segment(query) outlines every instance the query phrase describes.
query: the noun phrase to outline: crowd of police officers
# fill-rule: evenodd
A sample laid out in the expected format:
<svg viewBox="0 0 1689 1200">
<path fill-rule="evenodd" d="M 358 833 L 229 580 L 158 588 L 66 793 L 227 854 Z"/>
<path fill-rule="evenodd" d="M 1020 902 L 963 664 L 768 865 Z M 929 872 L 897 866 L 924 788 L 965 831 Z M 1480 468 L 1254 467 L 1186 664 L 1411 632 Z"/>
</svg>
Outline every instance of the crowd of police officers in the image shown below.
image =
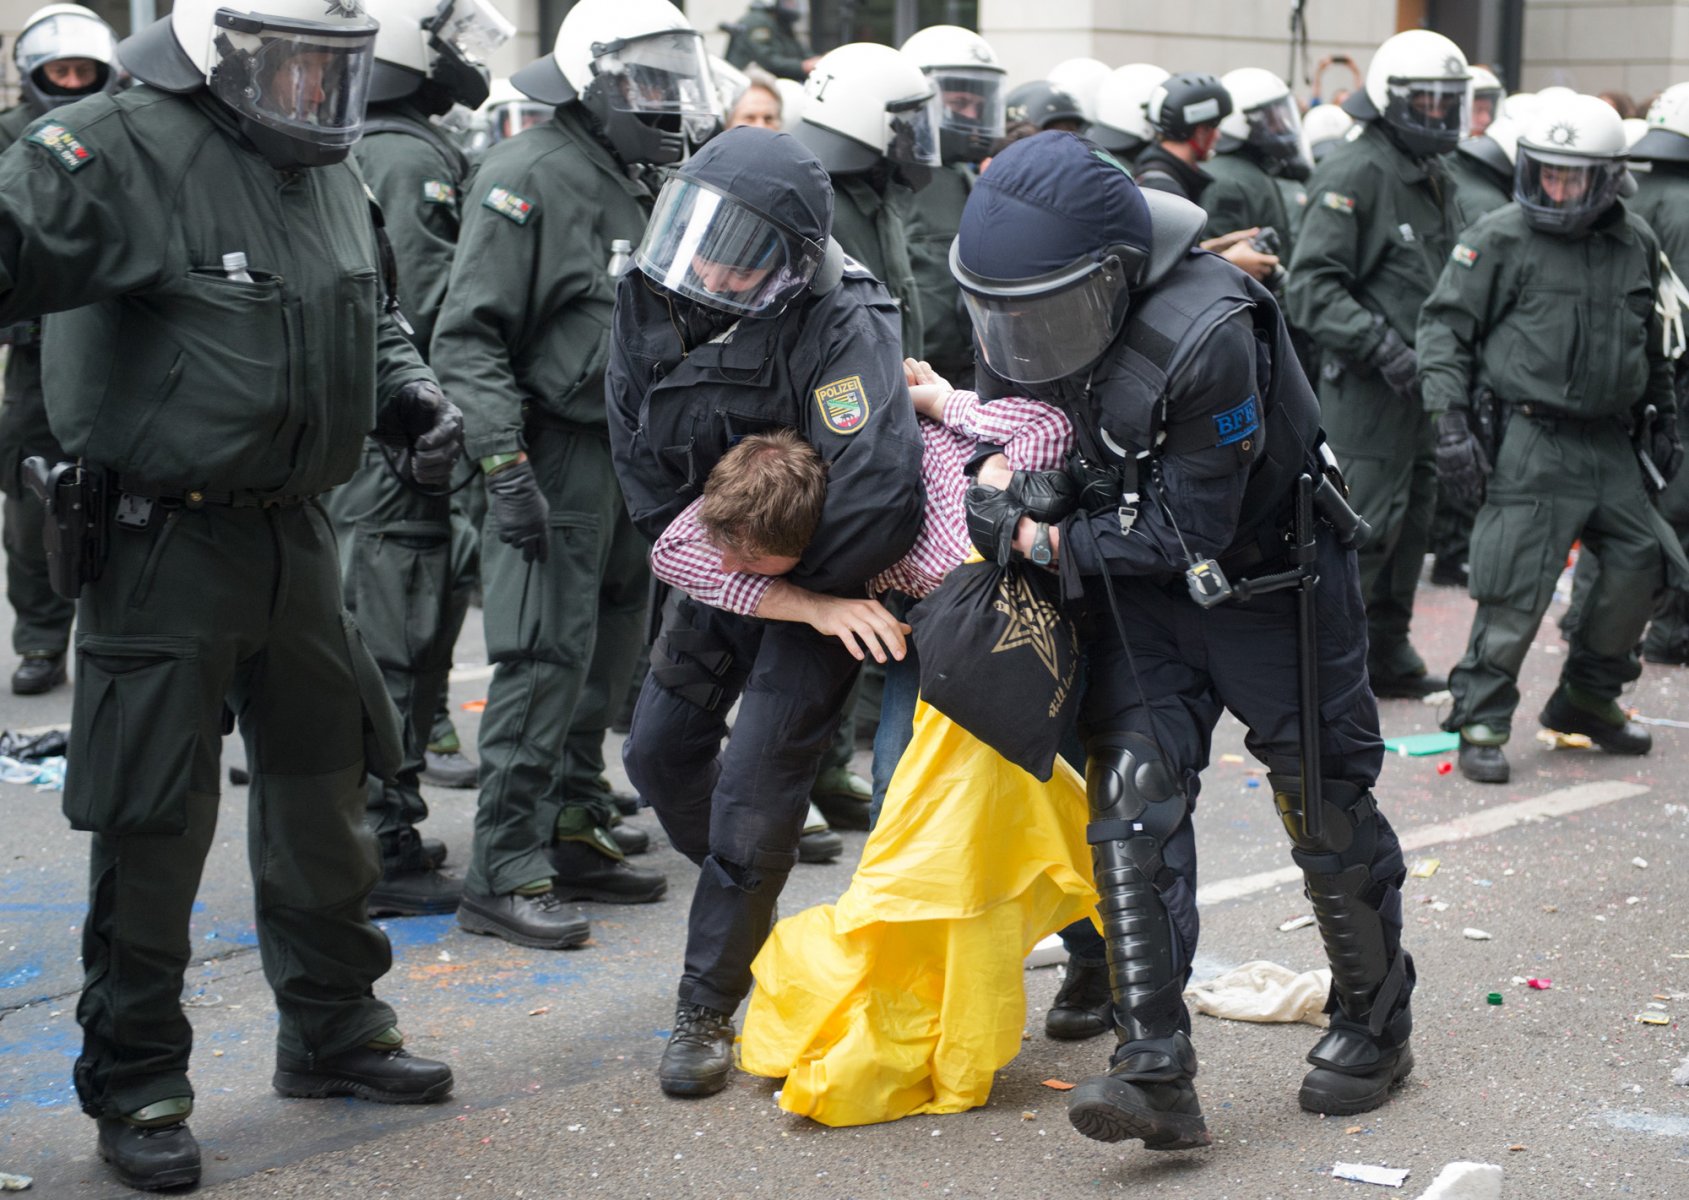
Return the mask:
<svg viewBox="0 0 1689 1200">
<path fill-rule="evenodd" d="M 65 814 L 93 836 L 76 1090 L 120 1179 L 153 1190 L 199 1179 L 182 989 L 189 915 L 216 820 L 223 736 L 245 736 L 259 948 L 279 1012 L 275 1087 L 284 1095 L 423 1104 L 450 1094 L 451 1068 L 413 1055 L 374 986 L 392 959 L 372 916 L 454 912 L 463 930 L 553 950 L 588 939 L 573 901 L 653 902 L 667 881 L 628 862 L 649 844 L 604 776 L 604 733 L 636 691 L 625 765 L 673 843 L 701 867 L 662 1086 L 674 1096 L 718 1092 L 732 1072 L 733 1019 L 793 864 L 839 854 L 811 793 L 847 825 L 869 819 L 843 733 L 859 666 L 825 630 L 732 615 L 651 586 L 645 553 L 727 449 L 749 434 L 794 427 L 829 461 L 826 514 L 792 579 L 846 597 L 909 550 L 922 522 L 920 438 L 901 363 L 923 358 L 955 386 L 1057 404 L 1075 427 L 1069 466 L 968 489 L 968 524 L 984 554 L 1052 571 L 1088 657 L 1079 721 L 1102 923 L 1064 930 L 1071 960 L 1046 1029 L 1062 1039 L 1117 1034 L 1107 1070 L 1073 1090 L 1069 1114 L 1087 1136 L 1163 1150 L 1208 1144 L 1182 992 L 1197 946 L 1193 811 L 1215 721 L 1232 710 L 1264 764 L 1332 964 L 1331 1024 L 1310 1053 L 1300 1105 L 1330 1115 L 1375 1109 L 1411 1070 L 1412 958 L 1401 945 L 1402 852 L 1372 790 L 1382 762 L 1376 700 L 1447 692 L 1464 775 L 1503 783 L 1520 669 L 1574 543 L 1581 543 L 1563 672 L 1539 719 L 1620 755 L 1651 749 L 1618 700 L 1647 661 L 1689 663 L 1689 499 L 1676 420 L 1688 295 L 1671 264 L 1689 261 L 1689 83 L 1663 92 L 1638 130 L 1602 101 L 1563 89 L 1511 96 L 1443 36 L 1415 29 L 1385 41 L 1355 92 L 1304 112 L 1286 82 L 1260 67 L 1213 74 L 1073 59 L 1014 89 L 986 40 L 951 25 L 811 56 L 786 0 L 754 0 L 721 62 L 669 0 L 580 0 L 545 57 L 492 86 L 483 61 L 514 29 L 488 0 L 271 0 L 262 10 L 187 0 L 121 44 L 91 10 L 59 3 L 35 12 L 13 46 L 23 100 L 0 117 L 0 318 L 7 346 L 1 485 L 18 695 L 63 685 L 75 617 L 75 682 Z M 1440 580 L 1465 583 L 1478 604 L 1467 652 L 1447 677 L 1432 672 L 1409 638 L 1416 590 L 1434 542 Z M 478 595 L 493 669 L 475 766 L 463 756 L 444 703 L 454 643 Z M 464 876 L 424 833 L 423 781 L 479 790 Z M 888 693 L 875 764 L 876 809 L 909 726 Z M 759 86 L 766 130 L 717 135 Z"/>
</svg>

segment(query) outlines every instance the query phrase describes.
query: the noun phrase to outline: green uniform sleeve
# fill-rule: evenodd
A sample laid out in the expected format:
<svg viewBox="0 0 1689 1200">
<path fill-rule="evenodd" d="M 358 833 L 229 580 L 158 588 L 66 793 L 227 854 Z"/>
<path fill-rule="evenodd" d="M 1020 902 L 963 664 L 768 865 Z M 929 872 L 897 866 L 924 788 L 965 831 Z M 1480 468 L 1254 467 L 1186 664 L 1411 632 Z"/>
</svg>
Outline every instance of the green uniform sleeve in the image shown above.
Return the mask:
<svg viewBox="0 0 1689 1200">
<path fill-rule="evenodd" d="M 1648 358 L 1648 379 L 1643 405 L 1652 404 L 1660 414 L 1676 413 L 1675 363 L 1664 355 L 1664 320 L 1657 306 L 1650 317 L 1646 342 Z M 1642 239 L 1647 247 L 1648 270 L 1653 296 L 1659 296 L 1665 269 L 1662 263 L 1663 254 L 1659 243 L 1654 236 L 1647 236 Z"/>
<path fill-rule="evenodd" d="M 1317 169 L 1308 189 L 1308 203 L 1296 241 L 1285 297 L 1287 314 L 1293 324 L 1311 336 L 1321 348 L 1351 362 L 1364 362 L 1385 335 L 1371 311 L 1357 299 L 1358 284 L 1372 271 L 1375 237 L 1369 237 L 1368 223 L 1383 219 L 1362 171 L 1334 171 Z"/>
<path fill-rule="evenodd" d="M 159 277 L 167 246 L 166 221 L 172 208 L 148 162 L 132 146 L 115 117 L 108 114 L 91 130 L 70 130 L 60 123 L 47 123 L 0 155 L 0 325 L 79 307 L 144 288 Z"/>
<path fill-rule="evenodd" d="M 774 18 L 765 15 L 747 30 L 746 37 L 751 59 L 777 77 L 801 81 L 807 76 L 802 65 L 806 56 L 802 45 L 793 35 L 777 24 Z"/>
<path fill-rule="evenodd" d="M 1420 311 L 1416 337 L 1424 409 L 1433 413 L 1469 407 L 1471 390 L 1477 374 L 1478 358 L 1485 336 L 1507 301 L 1504 256 L 1493 249 L 1482 228 L 1473 228 L 1456 245 L 1433 290 Z"/>
<path fill-rule="evenodd" d="M 399 267 L 401 309 L 416 332 L 415 343 L 426 351 L 446 295 L 459 227 L 459 195 L 460 183 L 437 151 L 415 136 L 393 132 L 366 137 L 356 149 L 360 167 L 383 212 L 388 233 Z"/>
<path fill-rule="evenodd" d="M 1246 194 L 1241 180 L 1225 177 L 1217 179 L 1202 193 L 1201 202 L 1209 218 L 1203 237 L 1210 238 L 1252 227 L 1250 199 Z M 1289 231 L 1279 231 L 1283 235 Z"/>
</svg>

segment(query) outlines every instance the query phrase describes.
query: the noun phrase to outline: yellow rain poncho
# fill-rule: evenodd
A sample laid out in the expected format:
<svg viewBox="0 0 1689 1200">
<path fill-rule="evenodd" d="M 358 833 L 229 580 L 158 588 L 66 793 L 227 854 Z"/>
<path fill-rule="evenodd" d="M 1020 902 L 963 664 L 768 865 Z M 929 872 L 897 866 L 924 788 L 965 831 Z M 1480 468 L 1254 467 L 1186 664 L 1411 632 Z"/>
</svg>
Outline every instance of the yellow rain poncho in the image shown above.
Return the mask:
<svg viewBox="0 0 1689 1200">
<path fill-rule="evenodd" d="M 816 906 L 778 923 L 753 966 L 757 984 L 745 1020 L 740 1066 L 749 1073 L 785 1079 L 780 1106 L 830 1126 L 866 1125 L 911 1115 L 962 1111 L 987 1102 L 994 1073 L 1013 1059 L 1021 1045 L 1025 1014 L 1023 958 L 1040 939 L 1094 910 L 1083 781 L 1060 760 L 1049 784 L 1042 784 L 922 702 L 915 715 L 913 738 L 891 782 L 881 819 L 869 839 L 850 887 L 836 905 Z"/>
</svg>

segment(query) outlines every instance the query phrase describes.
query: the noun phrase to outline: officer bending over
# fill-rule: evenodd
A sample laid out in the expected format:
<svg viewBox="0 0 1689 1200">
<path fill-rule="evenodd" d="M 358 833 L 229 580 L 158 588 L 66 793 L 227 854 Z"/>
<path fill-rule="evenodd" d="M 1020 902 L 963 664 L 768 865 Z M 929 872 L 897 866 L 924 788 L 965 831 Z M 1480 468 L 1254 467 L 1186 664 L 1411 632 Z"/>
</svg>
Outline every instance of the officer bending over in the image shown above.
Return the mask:
<svg viewBox="0 0 1689 1200">
<path fill-rule="evenodd" d="M 1191 592 L 1205 579 L 1251 580 L 1289 570 L 1285 535 L 1298 476 L 1317 478 L 1318 408 L 1271 297 L 1247 275 L 1195 246 L 1206 217 L 1194 204 L 1137 186 L 1118 160 L 1071 134 L 1043 133 L 1003 150 L 972 192 L 951 260 L 975 325 L 981 372 L 1000 394 L 1027 395 L 1062 407 L 1072 419 L 1080 455 L 1061 483 L 1080 493 L 1080 507 L 1065 517 L 1015 487 L 970 491 L 970 525 L 981 550 L 1011 537 L 1015 552 L 1057 570 L 1083 621 L 1087 684 L 1080 708 L 1096 872 L 1118 1042 L 1108 1072 L 1082 1082 L 1070 1095 L 1070 1119 L 1086 1136 L 1173 1150 L 1211 1142 L 1193 1084 L 1197 1063 L 1182 995 L 1198 943 L 1192 813 L 1214 726 L 1226 709 L 1248 726 L 1247 745 L 1264 764 L 1333 967 L 1330 1028 L 1312 1049 L 1299 1100 L 1307 1111 L 1332 1114 L 1372 1110 L 1410 1070 L 1412 960 L 1401 948 L 1401 849 L 1370 790 L 1383 760 L 1375 703 L 1366 685 L 1362 610 L 1354 558 L 1325 526 L 1317 528 L 1316 645 L 1299 644 L 1296 601 L 1285 591 L 1199 604 Z M 1321 821 L 1306 820 L 1296 681 L 1302 655 L 1318 673 Z"/>
<path fill-rule="evenodd" d="M 1660 246 L 1652 230 L 1619 199 L 1629 185 L 1622 121 L 1603 100 L 1576 94 L 1544 102 L 1519 131 L 1515 199 L 1464 231 L 1419 319 L 1419 342 L 1427 410 L 1435 414 L 1441 484 L 1471 502 L 1483 499 L 1472 531 L 1470 592 L 1478 604 L 1466 654 L 1449 678 L 1455 702 L 1443 728 L 1460 733 L 1459 768 L 1469 780 L 1503 784 L 1511 775 L 1504 751 L 1519 698 L 1517 678 L 1573 541 L 1581 539 L 1598 557 L 1601 569 L 1567 631 L 1569 647 L 1558 686 L 1538 718 L 1548 729 L 1585 734 L 1610 754 L 1647 754 L 1652 737 L 1616 703 L 1622 688 L 1641 674 L 1635 650 L 1663 582 L 1662 562 L 1689 576 L 1680 545 L 1644 490 L 1647 467 L 1668 482 L 1682 460 L 1672 376 L 1655 307 L 1662 279 Z M 1506 406 L 1498 449 L 1484 446 L 1471 396 L 1483 387 Z"/>
<path fill-rule="evenodd" d="M 898 314 L 881 284 L 846 259 L 830 237 L 833 193 L 821 162 L 790 135 L 745 128 L 720 134 L 683 165 L 663 189 L 631 271 L 619 283 L 607 387 L 616 468 L 632 519 L 653 540 L 699 495 L 715 463 L 741 438 L 779 428 L 797 429 L 829 464 L 821 523 L 790 578 L 813 592 L 862 596 L 865 583 L 908 552 L 921 525 L 921 442 L 898 348 Z M 623 755 L 630 779 L 657 812 L 673 844 L 702 868 L 693 902 L 674 1027 L 658 1073 L 663 1089 L 673 1095 L 708 1095 L 724 1087 L 733 1063 L 733 1014 L 752 984 L 750 966 L 772 925 L 776 900 L 794 864 L 811 784 L 857 673 L 858 661 L 837 641 L 803 624 L 760 621 L 703 605 L 677 593 L 669 602 Z M 729 741 L 727 713 L 739 704 Z"/>
<path fill-rule="evenodd" d="M 87 979 L 77 1009 L 85 1039 L 74 1077 L 83 1110 L 98 1120 L 100 1152 L 128 1185 L 153 1189 L 197 1182 L 200 1152 L 188 1128 L 190 1027 L 180 1005 L 191 909 L 217 820 L 220 739 L 239 721 L 252 767 L 248 826 L 260 955 L 278 1007 L 276 1090 L 290 1096 L 354 1095 L 392 1104 L 441 1100 L 453 1087 L 450 1068 L 405 1053 L 393 1010 L 372 993 L 391 961 L 389 944 L 364 911 L 380 867 L 363 817 L 365 771 L 397 767 L 398 722 L 375 665 L 342 609 L 333 535 L 316 497 L 353 474 L 368 430 L 409 454 L 419 483 L 440 486 L 458 454 L 460 420 L 383 306 L 381 272 L 370 200 L 346 154 L 360 134 L 376 25 L 350 0 L 326 14 L 315 0 L 274 0 L 263 17 L 189 2 L 122 45 L 122 57 L 143 86 L 61 108 L 0 158 L 0 321 L 46 312 L 47 404 L 56 434 L 83 466 L 53 473 L 57 501 L 76 491 L 90 520 L 61 529 L 79 589 L 77 679 L 64 806 L 74 828 L 92 831 L 90 904 L 81 944 Z"/>
</svg>

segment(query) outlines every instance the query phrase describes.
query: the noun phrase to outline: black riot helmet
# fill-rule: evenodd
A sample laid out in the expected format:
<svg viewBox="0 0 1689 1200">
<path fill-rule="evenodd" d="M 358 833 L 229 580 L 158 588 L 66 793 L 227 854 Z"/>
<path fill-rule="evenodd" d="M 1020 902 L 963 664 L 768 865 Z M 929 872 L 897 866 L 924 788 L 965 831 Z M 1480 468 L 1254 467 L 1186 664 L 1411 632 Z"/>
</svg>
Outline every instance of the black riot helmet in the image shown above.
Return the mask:
<svg viewBox="0 0 1689 1200">
<path fill-rule="evenodd" d="M 1047 80 L 1036 80 L 1021 85 L 1009 92 L 1005 102 L 1007 124 L 1024 123 L 1033 125 L 1038 131 L 1053 130 L 1085 133 L 1087 120 L 1079 100 L 1069 92 Z"/>
<path fill-rule="evenodd" d="M 1232 112 L 1233 104 L 1230 94 L 1218 78 L 1209 73 L 1181 72 L 1168 77 L 1150 94 L 1145 110 L 1149 122 L 1162 140 L 1186 141 L 1202 126 L 1216 125 Z"/>
</svg>

